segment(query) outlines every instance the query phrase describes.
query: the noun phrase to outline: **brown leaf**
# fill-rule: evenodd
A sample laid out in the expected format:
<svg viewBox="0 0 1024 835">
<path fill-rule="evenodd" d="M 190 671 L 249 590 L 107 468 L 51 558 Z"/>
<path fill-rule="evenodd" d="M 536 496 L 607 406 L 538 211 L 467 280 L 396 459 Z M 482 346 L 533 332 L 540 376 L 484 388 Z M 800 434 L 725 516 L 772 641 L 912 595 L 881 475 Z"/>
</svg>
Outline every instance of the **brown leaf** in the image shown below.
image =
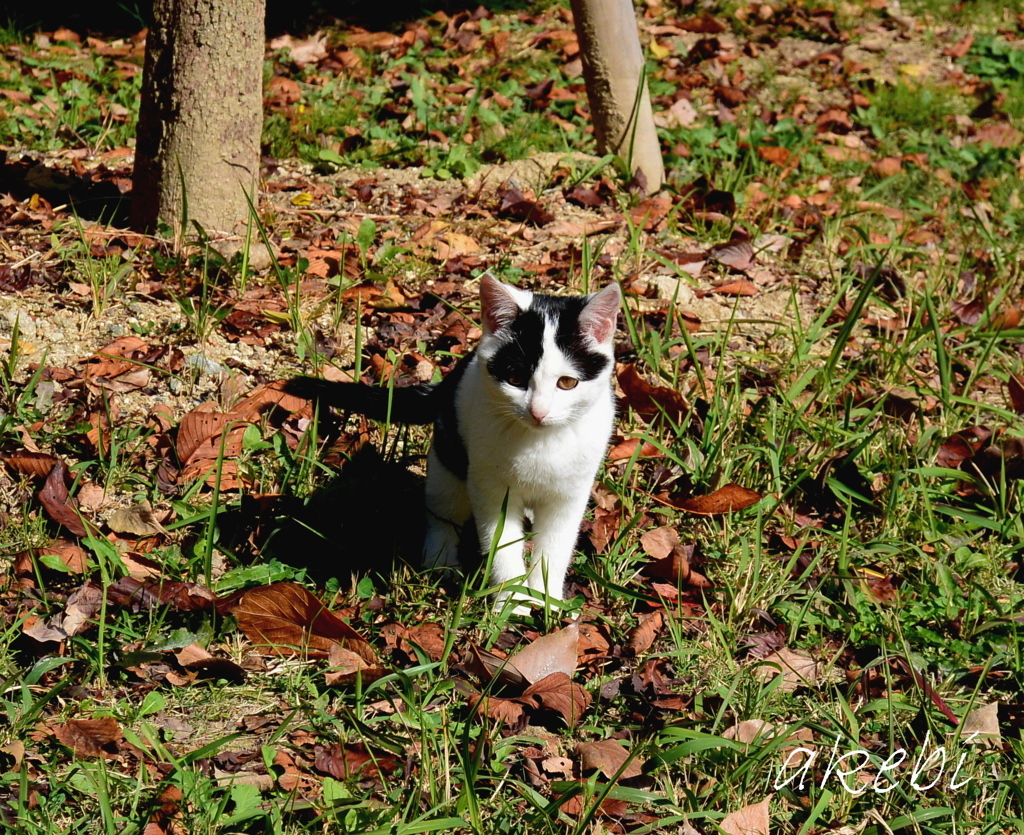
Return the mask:
<svg viewBox="0 0 1024 835">
<path fill-rule="evenodd" d="M 705 576 L 691 568 L 691 558 L 695 548 L 693 543 L 686 544 L 676 543 L 667 555 L 643 566 L 641 571 L 649 577 L 667 580 L 674 584 L 672 600 L 678 595 L 678 591 L 685 586 L 700 588 L 709 588 L 712 584 Z M 652 589 L 660 593 L 660 589 Z"/>
<path fill-rule="evenodd" d="M 628 438 L 617 444 L 608 451 L 608 462 L 623 460 L 632 458 L 638 447 L 640 448 L 638 458 L 664 457 L 664 453 L 649 441 L 642 441 L 638 438 Z"/>
<path fill-rule="evenodd" d="M 288 393 L 285 389 L 287 381 L 278 381 L 256 388 L 244 399 L 235 405 L 232 409 L 230 415 L 238 419 L 249 422 L 258 422 L 263 415 L 276 409 L 280 409 L 290 413 L 299 411 L 307 406 L 307 400 Z"/>
<path fill-rule="evenodd" d="M 722 735 L 724 739 L 734 739 L 748 745 L 757 741 L 766 742 L 775 736 L 775 726 L 770 723 L 760 719 L 751 719 L 742 721 L 726 730 Z"/>
<path fill-rule="evenodd" d="M 531 683 L 540 681 L 551 674 L 560 671 L 571 677 L 575 671 L 577 665 L 579 634 L 578 624 L 574 622 L 566 627 L 538 638 L 515 654 L 511 660 L 517 670 Z"/>
<path fill-rule="evenodd" d="M 755 490 L 743 487 L 734 483 L 730 483 L 708 495 L 698 496 L 675 503 L 673 506 L 690 513 L 702 515 L 720 515 L 744 509 L 754 505 L 763 498 L 763 494 Z"/>
<path fill-rule="evenodd" d="M 329 611 L 321 601 L 300 585 L 292 583 L 277 583 L 245 591 L 232 610 L 240 629 L 258 648 L 280 655 L 303 653 L 328 654 L 335 643 L 356 654 L 371 667 L 380 667 L 379 661 L 373 649 L 353 628 Z"/>
<path fill-rule="evenodd" d="M 482 696 L 476 694 L 469 697 L 470 704 L 481 714 L 505 725 L 513 727 L 520 722 L 527 707 L 537 704 L 532 700 L 527 700 L 526 705 L 522 699 L 510 699 L 491 696 Z"/>
<path fill-rule="evenodd" d="M 939 466 L 956 469 L 966 460 L 971 458 L 986 446 L 992 436 L 992 431 L 985 426 L 972 426 L 955 433 L 941 444 L 936 457 L 936 462 Z"/>
<path fill-rule="evenodd" d="M 314 764 L 314 768 L 339 780 L 346 780 L 352 777 L 362 779 L 376 777 L 382 772 L 391 773 L 400 767 L 399 760 L 394 755 L 380 752 L 372 753 L 368 752 L 363 744 L 346 744 L 336 743 L 328 748 L 320 745 L 316 745 Z"/>
<path fill-rule="evenodd" d="M 997 312 L 993 311 L 988 324 L 988 328 L 995 330 L 1008 330 L 1017 328 L 1021 321 L 1022 317 L 1021 309 L 1016 306 L 1011 304 L 1002 312 Z"/>
<path fill-rule="evenodd" d="M 627 647 L 633 655 L 639 655 L 649 649 L 660 633 L 664 623 L 664 615 L 659 609 L 640 616 L 639 623 L 629 634 L 627 640 Z"/>
<path fill-rule="evenodd" d="M 704 34 L 718 34 L 723 32 L 727 29 L 726 25 L 717 20 L 708 12 L 704 12 L 698 16 L 689 17 L 678 21 L 676 25 L 683 31 Z"/>
<path fill-rule="evenodd" d="M 655 196 L 642 201 L 635 207 L 629 210 L 629 217 L 635 227 L 641 226 L 646 231 L 655 231 L 665 218 L 671 206 L 669 198 L 662 196 Z"/>
<path fill-rule="evenodd" d="M 1010 375 L 1008 382 L 1008 390 L 1010 405 L 1014 412 L 1019 415 L 1024 415 L 1024 376 L 1016 376 Z"/>
<path fill-rule="evenodd" d="M 325 681 L 329 686 L 353 684 L 359 679 L 368 684 L 382 677 L 387 674 L 387 670 L 378 663 L 369 662 L 360 655 L 333 642 L 330 647 L 328 654 L 329 669 L 325 674 Z"/>
<path fill-rule="evenodd" d="M 134 369 L 138 371 L 140 358 L 146 356 L 149 352 L 149 348 L 143 340 L 135 336 L 128 336 L 119 338 L 98 351 L 91 357 L 78 361 L 85 366 L 84 372 L 87 379 L 100 377 L 111 378 L 125 373 Z"/>
<path fill-rule="evenodd" d="M 775 165 L 784 166 L 789 162 L 792 156 L 792 152 L 785 148 L 778 146 L 768 146 L 762 145 L 757 148 L 758 156 L 765 161 Z"/>
<path fill-rule="evenodd" d="M 555 672 L 538 681 L 524 692 L 522 698 L 533 698 L 543 708 L 559 713 L 569 727 L 574 727 L 580 720 L 591 701 L 589 693 L 573 681 L 563 672 Z"/>
<path fill-rule="evenodd" d="M 536 200 L 528 198 L 518 188 L 507 188 L 498 193 L 501 200 L 497 216 L 510 219 L 529 223 L 536 226 L 543 226 L 555 220 L 555 216 L 540 206 Z"/>
<path fill-rule="evenodd" d="M 93 583 L 87 583 L 73 592 L 68 598 L 60 628 L 69 636 L 75 635 L 91 624 L 93 620 L 101 611 L 104 597 L 102 589 Z"/>
<path fill-rule="evenodd" d="M 596 190 L 577 185 L 571 190 L 564 193 L 566 201 L 585 208 L 598 208 L 605 202 Z"/>
<path fill-rule="evenodd" d="M 469 644 L 470 653 L 464 662 L 467 669 L 485 683 L 489 682 L 496 678 L 499 685 L 507 687 L 522 687 L 528 683 L 526 678 L 508 658 L 488 650 L 478 647 L 474 644 Z"/>
<path fill-rule="evenodd" d="M 974 733 L 979 734 L 972 743 L 998 747 L 1001 740 L 1001 734 L 998 719 L 998 712 L 999 702 L 997 701 L 976 707 L 964 717 L 960 730 L 961 741 L 967 741 Z"/>
<path fill-rule="evenodd" d="M 35 550 L 36 559 L 50 555 L 57 556 L 71 574 L 84 574 L 88 568 L 89 559 L 87 553 L 79 545 L 61 540 Z"/>
<path fill-rule="evenodd" d="M 216 607 L 220 600 L 210 589 L 195 583 L 157 579 L 145 580 L 130 576 L 122 578 L 107 588 L 108 603 L 120 606 L 129 606 L 134 612 L 160 605 L 167 605 L 179 611 L 187 612 L 207 610 Z"/>
<path fill-rule="evenodd" d="M 645 421 L 650 422 L 661 414 L 665 414 L 672 422 L 678 423 L 691 409 L 681 393 L 669 387 L 652 385 L 640 376 L 634 364 L 618 365 L 617 380 L 626 398 L 627 404 Z"/>
<path fill-rule="evenodd" d="M 157 534 L 167 535 L 167 532 L 156 518 L 149 502 L 144 500 L 140 503 L 129 508 L 119 509 L 110 514 L 107 520 L 108 527 L 116 533 L 125 533 L 137 536 L 149 536 Z"/>
<path fill-rule="evenodd" d="M 12 453 L 0 453 L 0 458 L 12 472 L 28 475 L 35 478 L 45 478 L 50 474 L 58 460 L 55 456 L 49 454 L 24 450 L 20 450 Z"/>
<path fill-rule="evenodd" d="M 747 280 L 736 280 L 714 286 L 711 292 L 715 294 L 731 296 L 753 296 L 759 294 L 759 288 L 754 284 Z"/>
<path fill-rule="evenodd" d="M 979 143 L 989 143 L 995 147 L 1008 148 L 1014 148 L 1020 145 L 1024 138 L 1021 132 L 1007 123 L 994 123 L 984 125 L 976 130 L 973 140 Z"/>
<path fill-rule="evenodd" d="M 190 673 L 196 674 L 194 678 L 215 679 L 222 679 L 235 683 L 243 683 L 246 677 L 245 670 L 230 659 L 214 656 L 198 644 L 193 643 L 175 653 L 175 658 L 180 666 Z"/>
<path fill-rule="evenodd" d="M 51 642 L 60 643 L 68 637 L 62 628 L 31 613 L 22 621 L 22 633 L 42 643 Z"/>
<path fill-rule="evenodd" d="M 226 428 L 227 432 L 223 445 L 225 459 L 235 457 L 241 452 L 241 441 L 247 422 L 241 420 L 233 414 L 228 414 L 211 411 L 207 408 L 200 408 L 184 415 L 179 424 L 176 445 L 176 450 L 180 462 L 185 466 L 194 459 L 204 459 L 215 460 L 220 456 L 222 442 L 221 438 Z"/>
<path fill-rule="evenodd" d="M 680 545 L 679 532 L 674 528 L 665 526 L 646 531 L 641 537 L 640 541 L 645 553 L 657 559 L 662 559 L 670 555 L 674 549 Z"/>
<path fill-rule="evenodd" d="M 95 757 L 105 754 L 104 747 L 119 742 L 123 737 L 117 721 L 112 716 L 96 719 L 71 719 L 53 728 L 54 734 L 59 741 L 82 757 Z"/>
<path fill-rule="evenodd" d="M 617 741 L 609 739 L 595 742 L 579 743 L 576 747 L 576 753 L 579 758 L 581 770 L 585 772 L 598 770 L 603 773 L 606 778 L 611 779 L 615 778 L 617 774 L 620 779 L 626 779 L 642 775 L 642 763 L 635 758 L 626 763 L 630 756 L 630 752 Z"/>
<path fill-rule="evenodd" d="M 598 506 L 594 510 L 594 519 L 589 524 L 588 537 L 596 551 L 600 553 L 605 551 L 608 545 L 618 534 L 621 522 L 622 512 L 621 506 L 608 509 Z"/>
<path fill-rule="evenodd" d="M 706 254 L 718 262 L 735 270 L 742 272 L 750 268 L 753 264 L 755 255 L 753 247 L 749 240 L 740 239 L 711 247 Z M 722 293 L 721 288 L 716 288 L 716 292 Z"/>
<path fill-rule="evenodd" d="M 718 826 L 728 835 L 769 835 L 770 831 L 769 806 L 771 795 L 758 803 L 749 805 L 729 814 Z"/>
<path fill-rule="evenodd" d="M 433 623 L 427 623 L 414 626 L 407 629 L 402 641 L 414 644 L 424 651 L 432 661 L 439 661 L 443 657 L 446 645 L 445 634 L 445 628 L 439 624 Z M 417 656 L 412 652 L 406 652 L 413 660 Z"/>
<path fill-rule="evenodd" d="M 63 460 L 58 459 L 51 470 L 39 494 L 39 498 L 49 516 L 77 536 L 83 537 L 87 535 L 87 529 L 79 513 L 76 500 L 70 498 L 65 481 L 67 471 Z"/>
<path fill-rule="evenodd" d="M 886 178 L 894 176 L 902 172 L 902 159 L 894 157 L 886 157 L 873 161 L 870 167 L 880 178 Z"/>
<path fill-rule="evenodd" d="M 790 693 L 802 686 L 812 687 L 818 684 L 824 666 L 808 652 L 801 650 L 792 650 L 784 646 L 783 648 L 766 656 L 755 671 L 759 678 L 769 680 L 781 675 L 783 679 L 781 687 L 782 692 Z"/>
<path fill-rule="evenodd" d="M 943 55 L 955 59 L 959 59 L 964 57 L 970 49 L 973 44 L 975 37 L 974 33 L 969 33 L 955 44 L 947 48 L 943 51 Z"/>
</svg>

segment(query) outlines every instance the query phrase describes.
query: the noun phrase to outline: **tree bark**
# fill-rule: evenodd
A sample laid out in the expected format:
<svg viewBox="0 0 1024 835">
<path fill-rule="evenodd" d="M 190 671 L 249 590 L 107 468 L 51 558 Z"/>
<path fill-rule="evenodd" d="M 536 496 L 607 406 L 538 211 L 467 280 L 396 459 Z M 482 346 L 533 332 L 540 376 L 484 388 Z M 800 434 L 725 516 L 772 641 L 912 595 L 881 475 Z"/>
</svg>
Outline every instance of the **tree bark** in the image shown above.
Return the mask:
<svg viewBox="0 0 1024 835">
<path fill-rule="evenodd" d="M 154 0 L 147 40 L 132 192 L 131 221 L 135 228 L 152 231 L 160 221 L 170 225 L 178 241 L 195 220 L 210 234 L 234 232 L 247 218 L 249 210 L 246 194 L 254 195 L 259 169 L 262 116 L 262 65 L 265 41 L 265 0 Z"/>
<path fill-rule="evenodd" d="M 615 153 L 627 162 L 632 172 L 643 171 L 648 194 L 659 190 L 664 180 L 664 169 L 646 82 L 642 74 L 644 61 L 637 30 L 636 16 L 631 0 L 570 0 L 578 38 L 588 98 L 598 146 L 601 153 Z"/>
</svg>

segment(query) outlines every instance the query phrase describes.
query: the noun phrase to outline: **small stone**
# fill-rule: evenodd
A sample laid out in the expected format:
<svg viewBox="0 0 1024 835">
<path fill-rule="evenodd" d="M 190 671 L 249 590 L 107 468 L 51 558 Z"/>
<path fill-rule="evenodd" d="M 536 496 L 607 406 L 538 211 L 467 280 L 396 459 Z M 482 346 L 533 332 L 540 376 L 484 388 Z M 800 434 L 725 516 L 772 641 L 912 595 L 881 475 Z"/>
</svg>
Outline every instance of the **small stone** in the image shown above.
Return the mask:
<svg viewBox="0 0 1024 835">
<path fill-rule="evenodd" d="M 184 362 L 185 366 L 198 371 L 200 375 L 207 376 L 212 376 L 220 373 L 226 370 L 224 366 L 208 358 L 201 353 L 195 353 L 186 357 Z"/>
<path fill-rule="evenodd" d="M 35 320 L 25 311 L 18 308 L 12 308 L 0 314 L 0 334 L 10 337 L 13 333 L 15 322 L 18 323 L 19 336 L 28 339 L 36 339 L 37 331 Z"/>
</svg>

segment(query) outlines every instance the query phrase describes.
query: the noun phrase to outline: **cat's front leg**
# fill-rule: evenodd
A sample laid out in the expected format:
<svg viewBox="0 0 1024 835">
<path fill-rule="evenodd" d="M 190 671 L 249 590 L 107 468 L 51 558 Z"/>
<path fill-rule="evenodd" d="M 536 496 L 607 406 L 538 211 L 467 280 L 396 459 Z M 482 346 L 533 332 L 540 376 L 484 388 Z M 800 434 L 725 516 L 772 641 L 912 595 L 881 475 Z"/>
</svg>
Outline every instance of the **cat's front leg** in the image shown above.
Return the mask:
<svg viewBox="0 0 1024 835">
<path fill-rule="evenodd" d="M 490 586 L 523 585 L 526 572 L 524 557 L 524 507 L 514 496 L 509 496 L 506 503 L 506 495 L 491 491 L 477 491 L 470 485 L 473 507 L 473 514 L 476 521 L 481 549 L 486 560 L 493 547 L 494 553 L 488 582 Z M 520 597 L 509 591 L 498 591 L 495 602 L 495 609 L 500 611 L 510 596 Z"/>
<path fill-rule="evenodd" d="M 462 527 L 470 518 L 471 506 L 465 481 L 449 470 L 438 458 L 433 448 L 428 457 L 428 466 L 426 486 L 426 496 L 427 524 L 423 550 L 423 563 L 426 568 L 454 567 L 458 564 L 459 541 Z"/>
<path fill-rule="evenodd" d="M 533 557 L 526 585 L 537 593 L 541 600 L 545 597 L 560 600 L 564 597 L 565 576 L 572 559 L 587 501 L 587 493 L 574 500 L 551 499 L 534 507 L 533 522 Z"/>
</svg>

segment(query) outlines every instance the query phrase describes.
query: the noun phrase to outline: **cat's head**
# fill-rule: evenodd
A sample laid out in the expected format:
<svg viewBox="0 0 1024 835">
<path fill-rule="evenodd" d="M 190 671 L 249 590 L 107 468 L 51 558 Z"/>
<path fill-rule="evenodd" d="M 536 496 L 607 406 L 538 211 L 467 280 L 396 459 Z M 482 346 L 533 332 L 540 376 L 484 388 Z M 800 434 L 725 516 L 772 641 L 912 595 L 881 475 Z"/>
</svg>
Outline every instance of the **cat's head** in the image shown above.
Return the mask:
<svg viewBox="0 0 1024 835">
<path fill-rule="evenodd" d="M 598 398 L 609 398 L 609 383 L 613 361 L 613 341 L 621 297 L 618 286 L 614 283 L 591 295 L 558 297 L 536 294 L 502 283 L 487 272 L 481 279 L 480 288 L 483 333 L 478 354 L 492 391 L 511 416 L 533 427 L 566 425 L 588 410 Z"/>
</svg>

